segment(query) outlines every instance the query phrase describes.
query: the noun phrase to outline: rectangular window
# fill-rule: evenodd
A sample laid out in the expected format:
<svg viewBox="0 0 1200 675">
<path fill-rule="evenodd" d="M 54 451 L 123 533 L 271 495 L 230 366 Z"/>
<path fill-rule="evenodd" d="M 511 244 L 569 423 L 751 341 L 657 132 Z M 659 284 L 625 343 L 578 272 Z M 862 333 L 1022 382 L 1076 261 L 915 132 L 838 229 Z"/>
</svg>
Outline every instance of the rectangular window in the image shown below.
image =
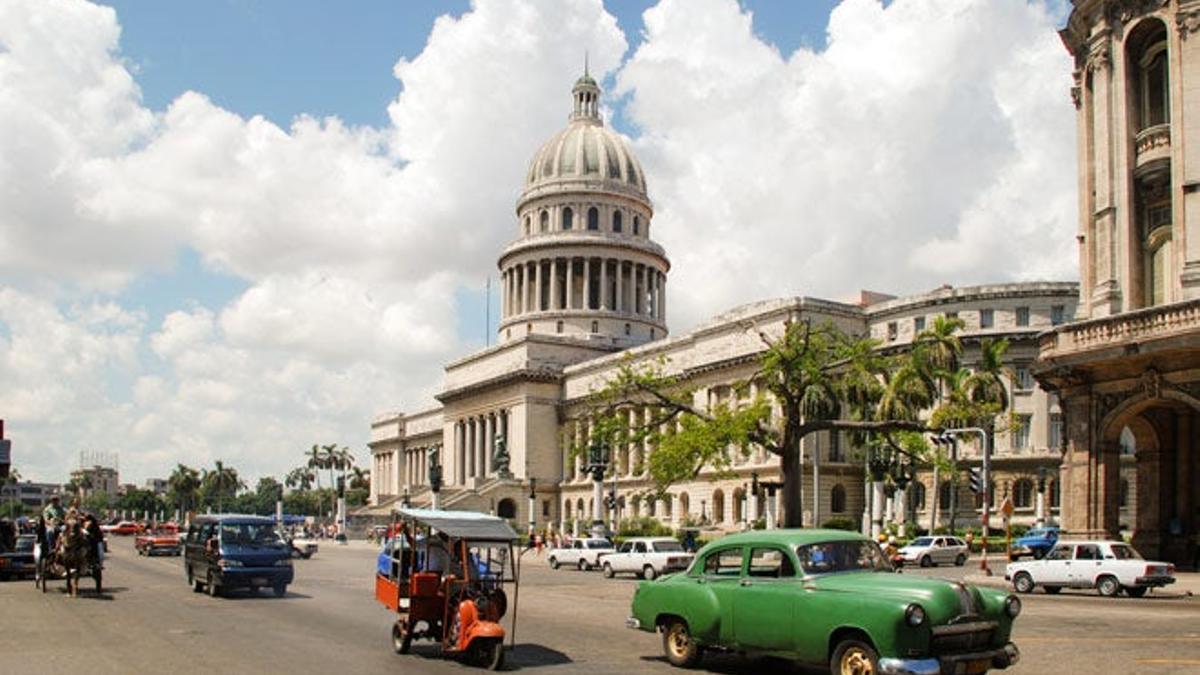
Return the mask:
<svg viewBox="0 0 1200 675">
<path fill-rule="evenodd" d="M 1034 380 L 1032 376 L 1031 371 L 1027 366 L 1020 366 L 1015 369 L 1014 382 L 1015 390 L 1025 392 L 1032 390 L 1034 386 Z"/>
<path fill-rule="evenodd" d="M 833 462 L 841 462 L 845 461 L 841 445 L 840 431 L 834 430 L 829 432 L 829 446 L 828 461 Z"/>
<path fill-rule="evenodd" d="M 982 309 L 980 312 L 980 328 L 986 329 L 994 327 L 994 311 L 991 309 Z"/>
<path fill-rule="evenodd" d="M 914 334 L 920 333 L 925 330 L 926 326 L 926 320 L 924 316 L 914 318 Z"/>
<path fill-rule="evenodd" d="M 706 558 L 703 572 L 707 575 L 738 577 L 741 572 L 742 548 L 734 548 L 715 552 Z"/>
<path fill-rule="evenodd" d="M 1026 306 L 1027 307 L 1017 307 L 1015 311 L 1015 325 L 1021 327 L 1026 327 L 1030 325 L 1030 308 Z"/>
<path fill-rule="evenodd" d="M 896 322 L 889 322 L 887 325 L 887 337 L 888 341 L 893 341 L 897 339 L 898 335 L 898 326 Z"/>
<path fill-rule="evenodd" d="M 1063 446 L 1063 419 L 1061 413 L 1050 413 L 1049 418 L 1048 441 L 1048 446 L 1052 449 L 1061 449 Z"/>
<path fill-rule="evenodd" d="M 792 577 L 796 574 L 790 560 L 783 552 L 777 549 L 757 548 L 751 550 L 749 577 L 776 578 Z"/>
<path fill-rule="evenodd" d="M 1056 326 L 1065 323 L 1065 305 L 1053 305 L 1051 308 L 1051 323 Z"/>
<path fill-rule="evenodd" d="M 1028 449 L 1030 444 L 1031 415 L 1025 414 L 1020 414 L 1016 416 L 1015 425 L 1013 432 L 1013 449 Z"/>
<path fill-rule="evenodd" d="M 542 500 L 542 516 L 548 518 L 550 515 L 550 501 L 546 500 Z"/>
</svg>

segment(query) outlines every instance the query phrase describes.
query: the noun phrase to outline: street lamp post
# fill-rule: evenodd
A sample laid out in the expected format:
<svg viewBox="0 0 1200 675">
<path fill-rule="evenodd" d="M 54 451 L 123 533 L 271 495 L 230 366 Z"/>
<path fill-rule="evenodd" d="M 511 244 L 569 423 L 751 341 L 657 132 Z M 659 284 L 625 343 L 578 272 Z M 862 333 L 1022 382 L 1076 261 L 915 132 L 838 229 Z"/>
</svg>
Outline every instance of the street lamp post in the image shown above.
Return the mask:
<svg viewBox="0 0 1200 675">
<path fill-rule="evenodd" d="M 1045 467 L 1039 467 L 1037 474 L 1037 485 L 1036 506 L 1035 523 L 1038 528 L 1045 526 L 1045 495 L 1048 477 L 1048 473 Z"/>
<path fill-rule="evenodd" d="M 586 468 L 590 473 L 593 481 L 593 520 L 591 530 L 592 537 L 603 538 L 608 534 L 604 519 L 605 508 L 603 479 L 608 466 L 609 456 L 609 448 L 594 438 L 589 448 L 589 462 Z"/>
<path fill-rule="evenodd" d="M 868 459 L 868 471 L 872 480 L 870 536 L 874 539 L 878 539 L 883 527 L 884 503 L 885 496 L 884 479 L 892 467 L 894 459 L 891 453 L 885 450 L 873 449 Z"/>
<path fill-rule="evenodd" d="M 436 446 L 428 451 L 428 477 L 431 493 L 431 508 L 437 510 L 440 506 L 440 490 L 442 486 L 443 470 L 439 460 L 439 447 Z"/>
<path fill-rule="evenodd" d="M 529 481 L 530 485 L 529 502 L 528 527 L 528 531 L 531 541 L 535 531 L 536 521 L 536 478 L 531 477 Z"/>
</svg>

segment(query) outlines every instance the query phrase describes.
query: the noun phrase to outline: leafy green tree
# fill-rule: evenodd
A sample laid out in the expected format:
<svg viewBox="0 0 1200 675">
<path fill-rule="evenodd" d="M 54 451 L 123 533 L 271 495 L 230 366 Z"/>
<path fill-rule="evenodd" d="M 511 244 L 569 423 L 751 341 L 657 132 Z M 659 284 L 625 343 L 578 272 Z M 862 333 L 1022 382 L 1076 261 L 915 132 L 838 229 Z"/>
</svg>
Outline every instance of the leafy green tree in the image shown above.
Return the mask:
<svg viewBox="0 0 1200 675">
<path fill-rule="evenodd" d="M 218 512 L 222 512 L 225 501 L 236 496 L 238 491 L 244 488 L 245 484 L 239 477 L 236 469 L 224 465 L 223 461 L 217 460 L 214 464 L 214 469 L 204 471 L 201 478 L 202 489 L 205 499 L 208 503 L 216 503 Z"/>
<path fill-rule="evenodd" d="M 114 508 L 131 511 L 140 516 L 146 512 L 157 513 L 160 503 L 153 491 L 141 489 L 134 489 L 126 492 L 118 497 L 114 505 Z"/>
<path fill-rule="evenodd" d="M 759 334 L 764 346 L 758 369 L 751 380 L 759 385 L 760 395 L 744 405 L 719 402 L 711 406 L 697 405 L 694 393 L 677 376 L 664 374 L 664 362 L 637 365 L 627 360 L 604 388 L 591 397 L 591 406 L 596 413 L 593 439 L 610 447 L 646 441 L 656 448 L 646 460 L 647 472 L 660 494 L 672 484 L 693 479 L 707 466 L 723 473 L 731 467 L 730 447 L 747 456 L 755 445 L 779 458 L 784 485 L 785 527 L 801 527 L 803 496 L 801 492 L 801 441 L 806 435 L 821 431 L 847 431 L 862 436 L 876 433 L 886 437 L 899 431 L 925 431 L 927 425 L 914 418 L 893 418 L 880 415 L 879 404 L 886 393 L 885 377 L 890 362 L 878 355 L 875 340 L 850 336 L 828 323 L 816 326 L 806 321 L 788 321 L 779 335 Z M 625 409 L 632 404 L 652 405 L 648 423 L 628 427 Z M 744 394 L 749 381 L 736 386 Z"/>
<path fill-rule="evenodd" d="M 270 514 L 274 512 L 276 501 L 283 495 L 283 485 L 278 482 L 274 477 L 266 476 L 259 479 L 256 485 L 254 493 L 255 503 L 255 512 L 262 514 Z"/>
<path fill-rule="evenodd" d="M 179 463 L 168 479 L 168 500 L 170 504 L 177 506 L 183 515 L 195 509 L 198 503 L 201 482 L 200 471 Z"/>
<path fill-rule="evenodd" d="M 353 466 L 351 469 L 351 475 L 348 487 L 352 489 L 365 490 L 369 490 L 370 484 L 370 470 L 361 467 Z"/>
<path fill-rule="evenodd" d="M 285 476 L 285 484 L 287 487 L 297 489 L 301 491 L 307 491 L 311 489 L 316 479 L 316 474 L 313 469 L 307 466 L 301 466 L 293 469 Z"/>
<path fill-rule="evenodd" d="M 109 495 L 104 492 L 96 492 L 91 494 L 82 502 L 82 506 L 85 511 L 96 514 L 101 514 L 111 508 L 111 501 Z"/>
</svg>

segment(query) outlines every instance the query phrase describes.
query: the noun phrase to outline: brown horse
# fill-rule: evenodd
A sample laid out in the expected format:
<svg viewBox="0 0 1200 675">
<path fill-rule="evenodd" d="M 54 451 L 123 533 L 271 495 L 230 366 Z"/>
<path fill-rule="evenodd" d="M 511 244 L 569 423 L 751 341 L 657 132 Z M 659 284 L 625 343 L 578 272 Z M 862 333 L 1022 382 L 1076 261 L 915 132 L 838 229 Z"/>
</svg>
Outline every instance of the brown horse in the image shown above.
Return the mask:
<svg viewBox="0 0 1200 675">
<path fill-rule="evenodd" d="M 58 547 L 58 558 L 65 570 L 68 591 L 72 597 L 77 597 L 78 591 L 78 578 L 88 565 L 87 555 L 89 547 L 88 538 L 80 525 L 77 521 L 69 521 L 59 538 Z"/>
</svg>

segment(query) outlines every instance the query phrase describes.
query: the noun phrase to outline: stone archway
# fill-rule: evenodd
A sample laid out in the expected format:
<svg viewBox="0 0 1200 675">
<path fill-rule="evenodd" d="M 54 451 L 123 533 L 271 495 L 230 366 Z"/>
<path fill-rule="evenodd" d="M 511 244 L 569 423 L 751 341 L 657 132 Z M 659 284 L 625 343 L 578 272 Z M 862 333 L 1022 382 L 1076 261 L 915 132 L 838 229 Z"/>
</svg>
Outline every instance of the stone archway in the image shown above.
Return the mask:
<svg viewBox="0 0 1200 675">
<path fill-rule="evenodd" d="M 497 514 L 500 518 L 511 519 L 516 518 L 516 504 L 511 498 L 504 498 L 499 501 L 497 505 Z"/>
<path fill-rule="evenodd" d="M 1128 525 L 1132 525 L 1132 542 L 1147 557 L 1171 561 L 1181 566 L 1192 564 L 1197 531 L 1200 527 L 1200 403 L 1183 392 L 1164 388 L 1160 391 L 1142 391 L 1118 404 L 1102 418 L 1098 426 L 1098 448 L 1102 455 L 1092 501 L 1101 515 L 1100 521 L 1109 536 L 1121 536 L 1122 514 Z M 1124 515 L 1121 502 L 1122 495 L 1126 498 Z"/>
</svg>

